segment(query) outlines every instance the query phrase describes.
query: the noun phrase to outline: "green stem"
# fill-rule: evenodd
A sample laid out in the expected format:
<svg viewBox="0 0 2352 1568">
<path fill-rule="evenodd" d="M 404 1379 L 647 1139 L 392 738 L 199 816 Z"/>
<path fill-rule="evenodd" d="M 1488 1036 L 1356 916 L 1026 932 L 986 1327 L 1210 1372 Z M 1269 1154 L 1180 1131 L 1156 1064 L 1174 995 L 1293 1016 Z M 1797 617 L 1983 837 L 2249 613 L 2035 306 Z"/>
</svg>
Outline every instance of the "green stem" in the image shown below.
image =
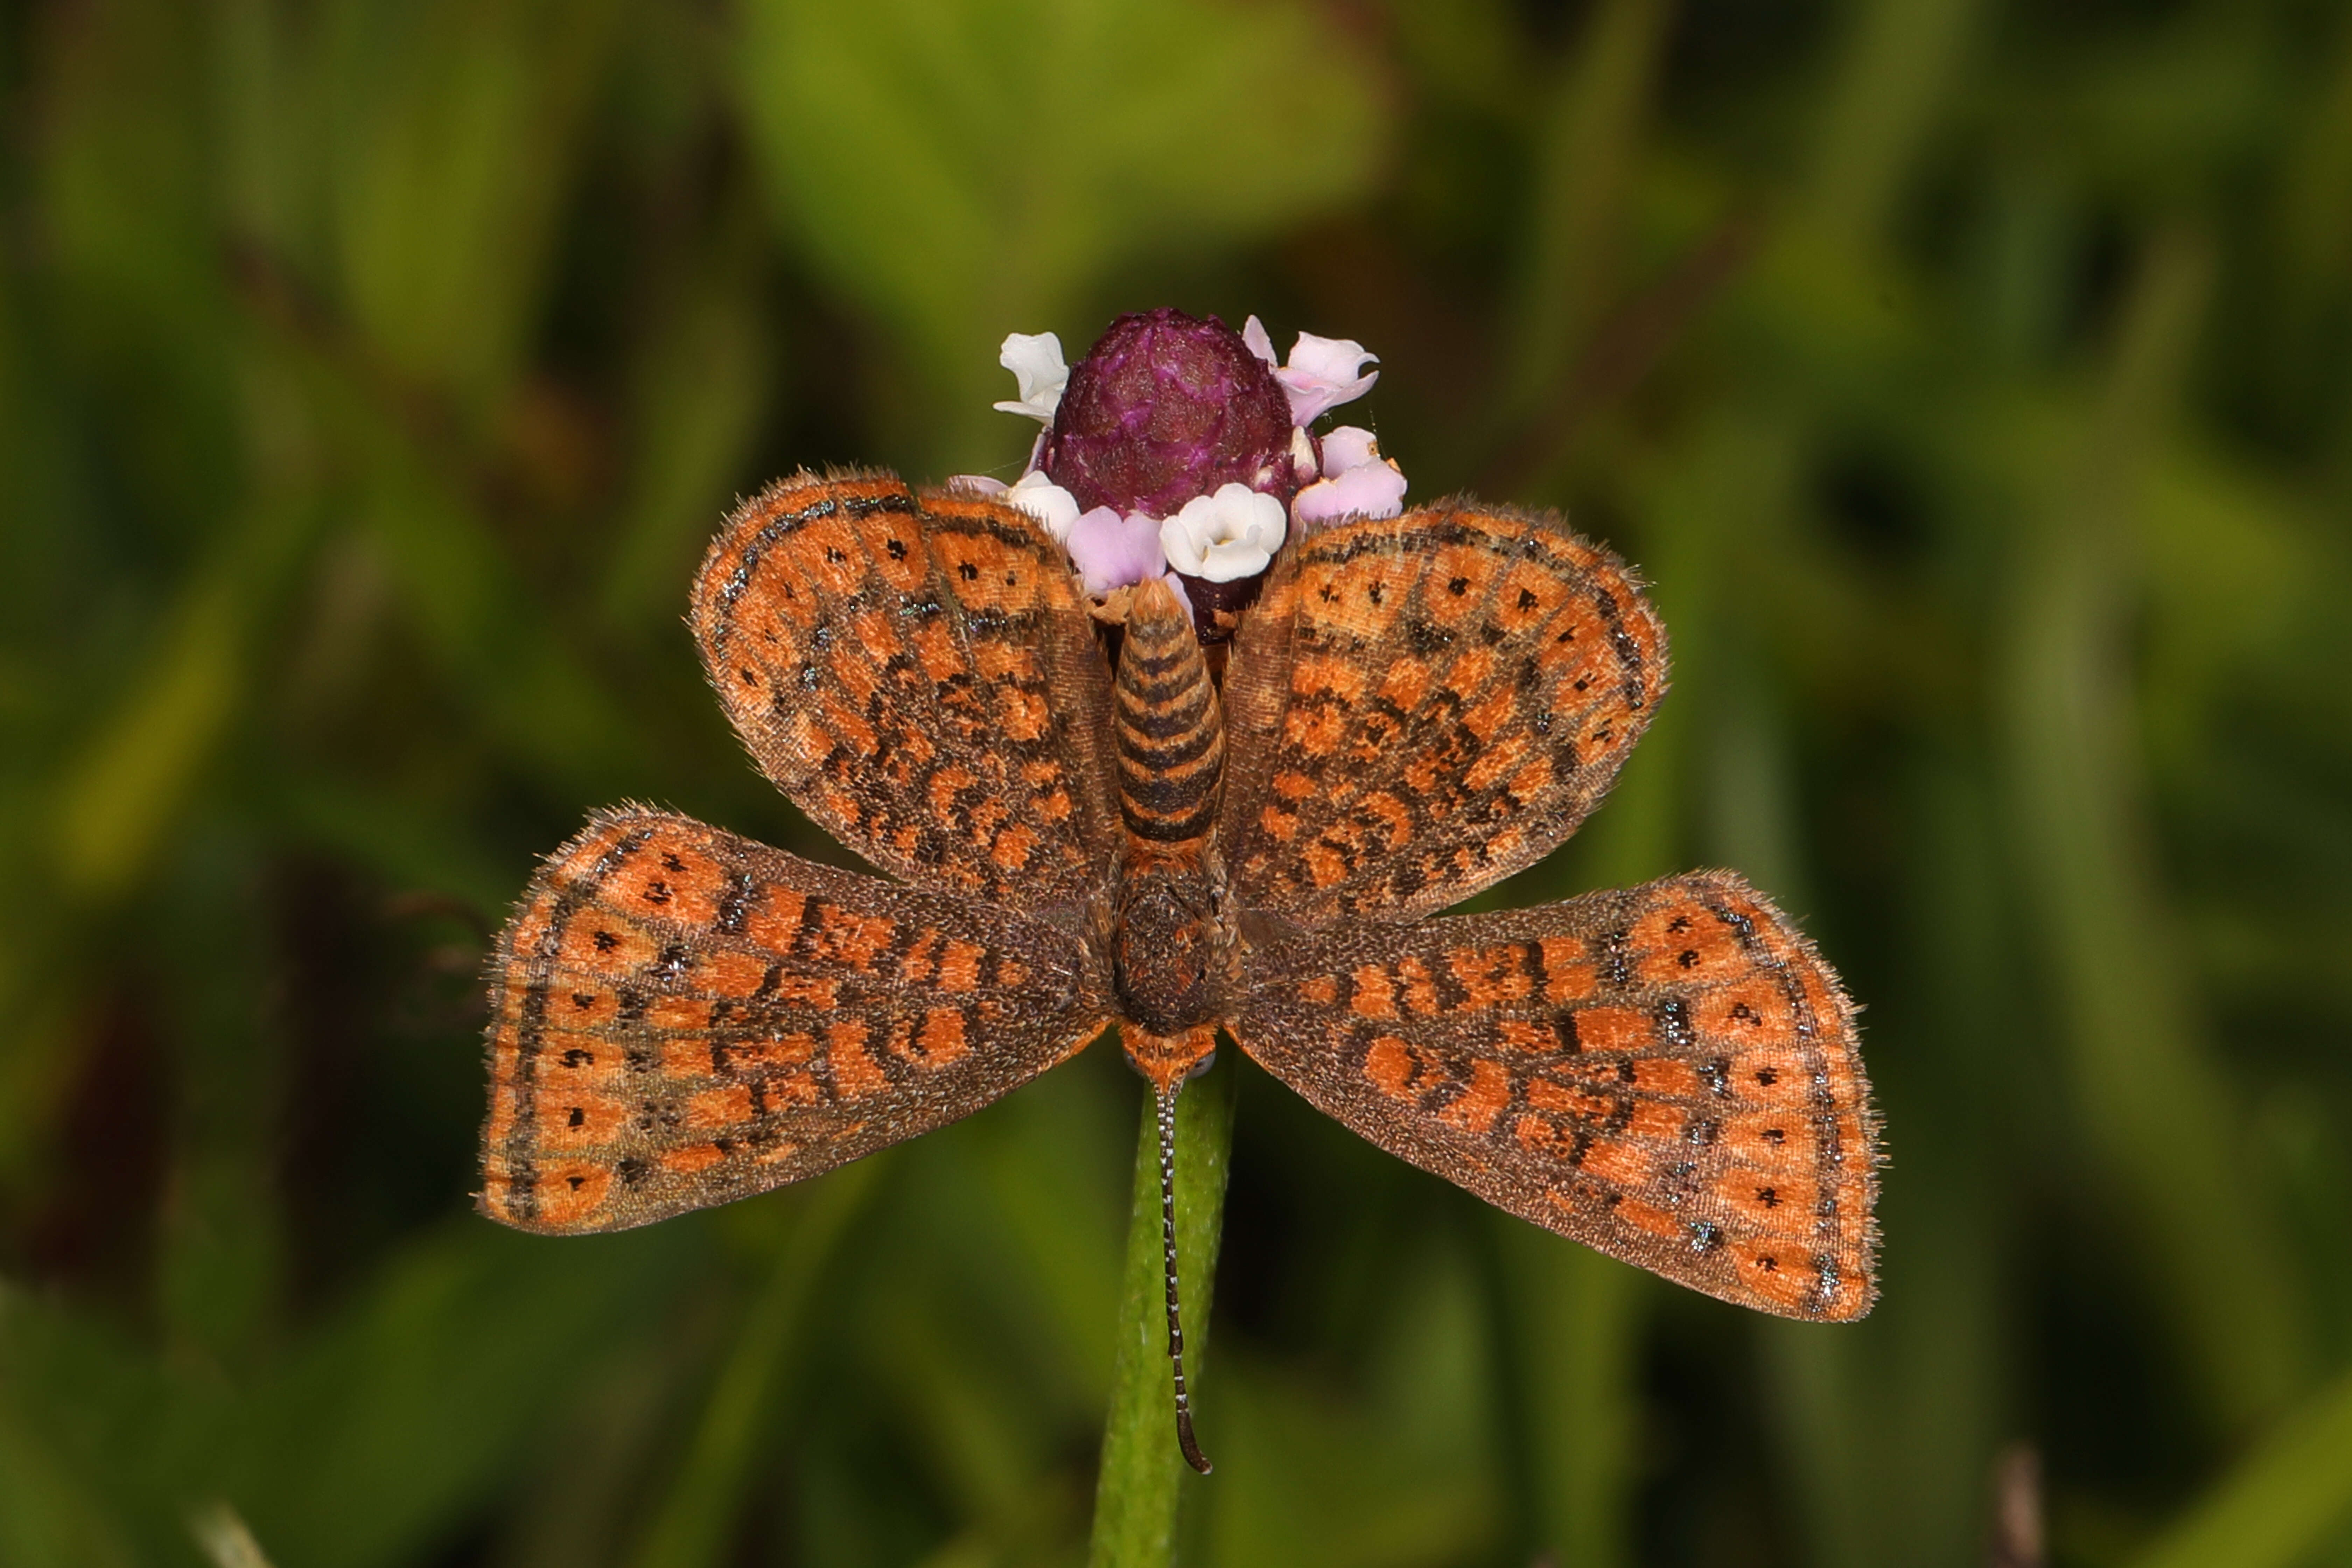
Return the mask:
<svg viewBox="0 0 2352 1568">
<path fill-rule="evenodd" d="M 1112 1394 L 1103 1448 L 1089 1562 L 1091 1568 L 1158 1568 L 1172 1562 L 1183 1460 L 1177 1442 L 1165 1292 L 1159 1133 L 1155 1100 L 1148 1092 L 1143 1102 Z M 1237 1069 L 1227 1063 L 1187 1086 L 1178 1100 L 1175 1171 L 1176 1228 L 1184 1310 L 1187 1372 L 1197 1384 L 1204 1352 L 1231 1147 Z"/>
</svg>

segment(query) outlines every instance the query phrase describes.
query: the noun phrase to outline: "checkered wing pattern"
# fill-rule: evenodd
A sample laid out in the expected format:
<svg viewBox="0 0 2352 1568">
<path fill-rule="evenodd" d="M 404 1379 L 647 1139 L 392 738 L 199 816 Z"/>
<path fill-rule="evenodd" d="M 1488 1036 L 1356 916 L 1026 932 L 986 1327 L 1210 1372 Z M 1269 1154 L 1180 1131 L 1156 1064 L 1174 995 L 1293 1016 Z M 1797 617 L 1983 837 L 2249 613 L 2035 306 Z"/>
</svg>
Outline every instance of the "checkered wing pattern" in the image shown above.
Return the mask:
<svg viewBox="0 0 2352 1568">
<path fill-rule="evenodd" d="M 1108 1020 L 1100 978 L 1078 939 L 1040 920 L 964 898 L 939 897 L 805 861 L 677 816 L 625 809 L 602 816 L 544 865 L 499 942 L 491 979 L 491 1110 L 484 1138 L 484 1213 L 522 1229 L 554 1233 L 618 1230 L 800 1180 L 971 1113 L 1084 1047 Z"/>
<path fill-rule="evenodd" d="M 1394 519 L 1350 523 L 1313 535 L 1287 550 L 1235 642 L 1224 689 L 1231 756 L 1222 836 L 1241 901 L 1313 929 L 1352 917 L 1397 921 L 1444 910 L 1543 857 L 1570 834 L 1605 793 L 1665 689 L 1665 633 L 1620 562 L 1569 531 L 1557 517 L 1441 503 Z"/>
<path fill-rule="evenodd" d="M 1850 1005 L 1833 974 L 1781 914 L 1734 876 L 1693 874 L 1537 909 L 1435 921 L 1412 928 L 1360 926 L 1298 938 L 1261 953 L 1233 1033 L 1244 1050 L 1316 1106 L 1376 1143 L 1521 1217 L 1713 1296 L 1783 1316 L 1827 1321 L 1860 1317 L 1874 1300 L 1875 1136 Z"/>
<path fill-rule="evenodd" d="M 1022 511 L 972 493 L 948 490 L 918 497 L 890 475 L 802 475 L 772 487 L 733 513 L 708 553 L 694 587 L 691 619 L 708 673 L 729 715 L 763 771 L 810 816 L 866 859 L 916 885 L 1031 910 L 1078 902 L 1107 878 L 1119 843 L 1110 771 L 1109 675 L 1060 549 Z"/>
</svg>

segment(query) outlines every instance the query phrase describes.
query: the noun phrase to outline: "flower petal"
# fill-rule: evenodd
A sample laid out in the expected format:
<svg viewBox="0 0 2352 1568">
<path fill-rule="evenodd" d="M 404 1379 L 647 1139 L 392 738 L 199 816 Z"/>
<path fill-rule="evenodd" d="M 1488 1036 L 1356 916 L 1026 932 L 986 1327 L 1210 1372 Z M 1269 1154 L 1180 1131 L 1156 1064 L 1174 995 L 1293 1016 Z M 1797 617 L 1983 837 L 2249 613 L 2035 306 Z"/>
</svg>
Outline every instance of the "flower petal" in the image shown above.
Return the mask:
<svg viewBox="0 0 2352 1568">
<path fill-rule="evenodd" d="M 1076 518 L 1066 532 L 1066 547 L 1087 593 L 1099 598 L 1118 588 L 1165 574 L 1168 563 L 1162 552 L 1160 521 L 1139 512 L 1123 515 L 1110 507 L 1097 507 Z"/>
<path fill-rule="evenodd" d="M 1373 433 L 1360 427 L 1339 426 L 1322 437 L 1324 479 L 1303 489 L 1293 500 L 1293 515 L 1304 528 L 1320 525 L 1345 516 L 1385 518 L 1401 514 L 1407 482 L 1397 465 L 1381 456 Z"/>
<path fill-rule="evenodd" d="M 1352 468 L 1337 477 L 1321 480 L 1302 489 L 1293 502 L 1293 510 L 1302 527 L 1322 526 L 1342 517 L 1389 518 L 1402 514 L 1406 479 L 1390 464 L 1377 462 Z"/>
<path fill-rule="evenodd" d="M 1318 456 L 1317 439 L 1303 426 L 1294 426 L 1290 454 L 1293 473 L 1297 482 L 1305 483 L 1321 472 L 1321 460 Z"/>
<path fill-rule="evenodd" d="M 1041 471 L 1031 471 L 1006 490 L 1003 499 L 1033 516 L 1057 542 L 1066 544 L 1073 524 L 1079 519 L 1080 508 L 1070 491 L 1055 485 Z"/>
<path fill-rule="evenodd" d="M 1277 361 L 1270 337 L 1259 318 L 1253 313 L 1247 320 L 1242 333 L 1243 341 L 1252 354 L 1270 365 L 1276 364 Z"/>
<path fill-rule="evenodd" d="M 1360 374 L 1365 363 L 1378 363 L 1378 358 L 1354 341 L 1328 339 L 1301 331 L 1285 366 L 1275 373 L 1288 395 L 1295 424 L 1306 426 L 1333 406 L 1362 396 L 1378 380 L 1378 373 Z"/>
<path fill-rule="evenodd" d="M 1003 499 L 1009 492 L 1010 488 L 1005 482 L 990 476 L 971 474 L 960 474 L 950 477 L 946 482 L 947 488 L 978 494 L 994 499 Z"/>
<path fill-rule="evenodd" d="M 1020 400 L 994 403 L 994 409 L 1035 418 L 1049 425 L 1053 421 L 1070 374 L 1056 333 L 1049 332 L 1038 334 L 1011 333 L 1001 346 L 1000 363 L 1016 375 Z"/>
<path fill-rule="evenodd" d="M 1266 570 L 1287 533 L 1287 521 L 1281 500 L 1238 483 L 1225 483 L 1212 496 L 1196 497 L 1160 526 L 1160 540 L 1170 563 L 1182 574 L 1215 582 L 1227 582 L 1255 575 Z"/>
<path fill-rule="evenodd" d="M 1343 426 L 1335 427 L 1321 437 L 1322 458 L 1320 471 L 1324 478 L 1335 478 L 1349 469 L 1381 460 L 1376 436 L 1369 430 L 1356 426 Z"/>
</svg>

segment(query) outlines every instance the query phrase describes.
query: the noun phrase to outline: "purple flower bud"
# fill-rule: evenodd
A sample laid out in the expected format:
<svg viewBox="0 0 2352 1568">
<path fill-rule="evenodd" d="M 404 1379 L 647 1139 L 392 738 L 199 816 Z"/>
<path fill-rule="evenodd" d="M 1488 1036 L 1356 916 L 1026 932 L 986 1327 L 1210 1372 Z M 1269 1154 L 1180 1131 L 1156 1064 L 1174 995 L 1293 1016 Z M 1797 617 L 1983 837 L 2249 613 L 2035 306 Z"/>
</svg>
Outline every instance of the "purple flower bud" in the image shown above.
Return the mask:
<svg viewBox="0 0 2352 1568">
<path fill-rule="evenodd" d="M 1286 507 L 1304 477 L 1293 472 L 1293 423 L 1289 397 L 1269 365 L 1224 323 L 1165 309 L 1119 317 L 1070 373 L 1045 446 L 1041 465 L 1055 484 L 1070 491 L 1084 510 L 1108 505 L 1123 513 L 1169 518 L 1188 501 L 1234 482 L 1276 497 Z"/>
</svg>

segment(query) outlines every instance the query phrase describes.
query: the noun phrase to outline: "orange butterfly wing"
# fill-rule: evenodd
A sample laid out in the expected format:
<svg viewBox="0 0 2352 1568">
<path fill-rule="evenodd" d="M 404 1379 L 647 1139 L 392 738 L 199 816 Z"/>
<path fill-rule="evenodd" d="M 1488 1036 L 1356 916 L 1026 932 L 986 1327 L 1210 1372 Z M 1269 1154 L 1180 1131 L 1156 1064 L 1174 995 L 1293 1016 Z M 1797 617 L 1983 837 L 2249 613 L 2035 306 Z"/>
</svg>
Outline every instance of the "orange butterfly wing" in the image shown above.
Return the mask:
<svg viewBox="0 0 2352 1568">
<path fill-rule="evenodd" d="M 1764 900 L 1730 874 L 1710 871 L 1535 909 L 1308 935 L 1260 951 L 1233 1034 L 1244 1049 L 1311 1103 L 1376 1144 L 1521 1217 L 1707 1294 L 1782 1316 L 1832 1321 L 1862 1316 L 1874 1297 L 1876 1131 L 1850 1004 L 1811 945 Z"/>
<path fill-rule="evenodd" d="M 1223 689 L 1231 753 L 1221 837 L 1241 902 L 1313 929 L 1351 917 L 1399 921 L 1445 909 L 1542 858 L 1570 835 L 1604 795 L 1666 688 L 1665 633 L 1622 563 L 1567 529 L 1558 517 L 1442 502 L 1395 519 L 1347 523 L 1307 537 L 1286 551 L 1237 636 Z"/>
<path fill-rule="evenodd" d="M 484 1135 L 482 1211 L 523 1230 L 571 1233 L 623 1229 L 800 1180 L 969 1114 L 1082 1048 L 1108 1021 L 1101 977 L 1076 936 L 1013 910 L 922 892 L 808 862 L 678 816 L 628 808 L 601 815 L 541 868 L 499 942 L 491 980 L 490 1113 Z"/>
<path fill-rule="evenodd" d="M 1106 879 L 1118 840 L 1110 771 L 1109 674 L 1060 548 L 1021 510 L 958 490 L 916 496 L 888 474 L 803 475 L 775 484 L 733 512 L 709 549 L 694 586 L 690 619 L 709 675 L 727 713 L 765 774 L 844 846 L 908 882 L 1027 910 L 1081 902 Z"/>
</svg>

